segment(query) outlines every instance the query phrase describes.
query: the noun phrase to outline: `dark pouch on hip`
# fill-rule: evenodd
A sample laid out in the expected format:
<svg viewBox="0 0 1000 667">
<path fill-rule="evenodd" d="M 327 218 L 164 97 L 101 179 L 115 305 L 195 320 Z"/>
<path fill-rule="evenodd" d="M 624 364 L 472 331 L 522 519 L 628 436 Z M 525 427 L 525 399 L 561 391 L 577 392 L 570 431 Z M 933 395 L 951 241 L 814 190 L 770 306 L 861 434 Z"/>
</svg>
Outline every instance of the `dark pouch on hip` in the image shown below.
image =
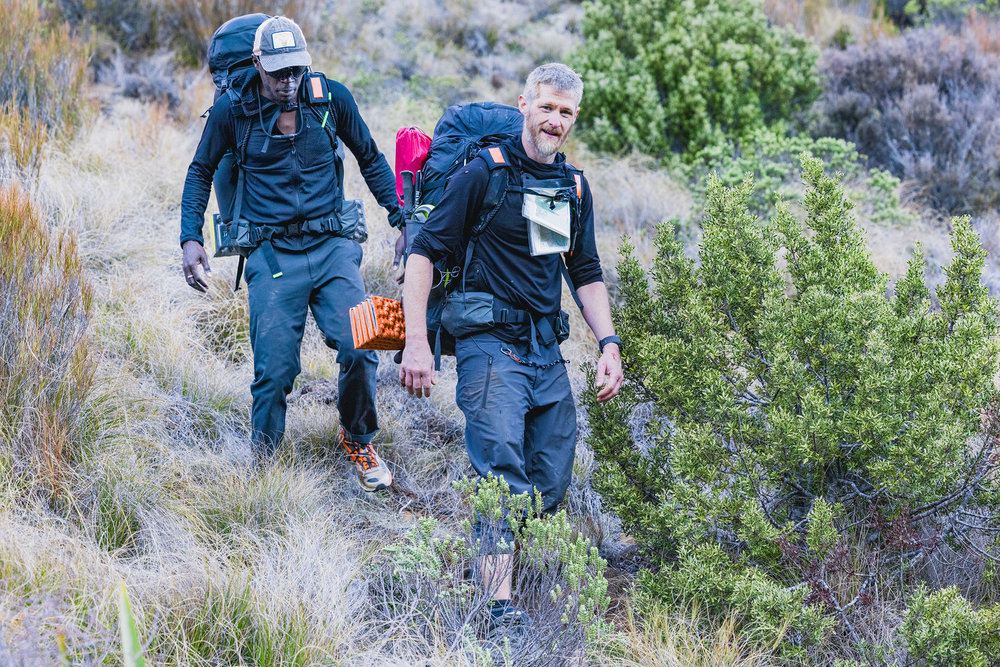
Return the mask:
<svg viewBox="0 0 1000 667">
<path fill-rule="evenodd" d="M 567 312 L 560 310 L 558 314 L 553 319 L 554 326 L 557 342 L 561 343 L 568 339 L 570 332 L 570 325 L 569 316 Z"/>
<path fill-rule="evenodd" d="M 452 292 L 446 297 L 441 317 L 442 326 L 450 333 L 457 338 L 487 331 L 495 326 L 493 307 L 494 296 L 490 293 L 482 292 Z"/>
<path fill-rule="evenodd" d="M 364 204 L 363 200 L 357 199 L 351 199 L 349 200 L 344 200 L 342 209 L 337 217 L 341 226 L 336 233 L 340 236 L 354 240 L 361 244 L 368 240 L 368 232 L 366 222 Z"/>
</svg>

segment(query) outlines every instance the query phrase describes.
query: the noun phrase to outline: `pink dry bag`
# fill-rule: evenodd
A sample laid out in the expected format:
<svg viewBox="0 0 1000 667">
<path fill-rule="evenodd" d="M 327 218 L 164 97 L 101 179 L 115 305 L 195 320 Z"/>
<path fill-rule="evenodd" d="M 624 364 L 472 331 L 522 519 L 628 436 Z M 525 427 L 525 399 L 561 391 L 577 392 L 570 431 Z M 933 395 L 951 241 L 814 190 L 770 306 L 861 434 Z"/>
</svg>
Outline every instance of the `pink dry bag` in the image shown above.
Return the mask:
<svg viewBox="0 0 1000 667">
<path fill-rule="evenodd" d="M 402 171 L 409 171 L 415 174 L 421 169 L 427 156 L 431 141 L 431 137 L 415 126 L 401 128 L 397 131 L 395 145 L 395 169 L 397 194 L 400 205 L 404 205 L 403 196 L 403 188 Z"/>
</svg>

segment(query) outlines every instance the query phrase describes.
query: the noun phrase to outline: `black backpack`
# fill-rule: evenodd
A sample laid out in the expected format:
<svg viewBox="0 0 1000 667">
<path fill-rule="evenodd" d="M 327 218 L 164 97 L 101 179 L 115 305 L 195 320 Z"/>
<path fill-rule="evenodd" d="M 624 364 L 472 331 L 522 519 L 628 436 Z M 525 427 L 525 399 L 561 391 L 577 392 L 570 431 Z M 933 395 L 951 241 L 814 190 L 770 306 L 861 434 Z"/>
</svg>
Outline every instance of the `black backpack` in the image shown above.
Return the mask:
<svg viewBox="0 0 1000 667">
<path fill-rule="evenodd" d="M 230 82 L 243 72 L 252 67 L 252 51 L 256 29 L 271 16 L 261 13 L 255 13 L 232 18 L 217 29 L 211 38 L 208 49 L 209 70 L 216 86 L 215 101 L 219 99 L 229 86 Z"/>
<path fill-rule="evenodd" d="M 518 108 L 494 102 L 476 102 L 454 105 L 446 110 L 436 125 L 425 163 L 416 177 L 417 186 L 414 192 L 404 184 L 404 198 L 409 191 L 413 201 L 404 203 L 404 210 L 407 214 L 407 254 L 422 228 L 429 209 L 439 203 L 450 177 L 469 161 L 478 156 L 483 158 L 490 170 L 490 176 L 477 221 L 472 227 L 466 247 L 435 263 L 432 286 L 427 303 L 427 329 L 429 341 L 435 356 L 435 368 L 440 370 L 440 356 L 455 354 L 455 339 L 440 323 L 447 295 L 457 288 L 471 260 L 477 238 L 485 231 L 500 209 L 508 193 L 521 190 L 518 171 L 505 155 L 499 144 L 522 133 L 523 117 Z M 573 210 L 578 211 L 582 171 L 566 166 L 576 184 Z M 564 264 L 559 263 L 575 300 L 580 305 Z M 573 228 L 579 216 L 573 215 Z"/>
<path fill-rule="evenodd" d="M 493 102 L 477 102 L 451 106 L 443 114 L 435 127 L 427 158 L 422 169 L 422 184 L 419 204 L 436 206 L 442 197 L 448 180 L 458 169 L 476 156 L 484 147 L 498 144 L 522 132 L 523 116 L 517 108 Z"/>
</svg>

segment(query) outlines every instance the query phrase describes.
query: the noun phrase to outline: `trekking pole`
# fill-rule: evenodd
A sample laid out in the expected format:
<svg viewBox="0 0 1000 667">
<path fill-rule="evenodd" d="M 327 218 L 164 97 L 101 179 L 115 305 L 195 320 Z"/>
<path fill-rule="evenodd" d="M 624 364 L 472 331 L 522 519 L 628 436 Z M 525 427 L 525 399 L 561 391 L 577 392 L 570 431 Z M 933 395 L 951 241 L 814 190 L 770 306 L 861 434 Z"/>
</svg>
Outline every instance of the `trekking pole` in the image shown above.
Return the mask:
<svg viewBox="0 0 1000 667">
<path fill-rule="evenodd" d="M 404 220 L 408 220 L 412 215 L 415 208 L 414 185 L 414 176 L 412 172 L 404 169 L 400 174 L 402 179 L 403 199 L 403 210 Z"/>
</svg>

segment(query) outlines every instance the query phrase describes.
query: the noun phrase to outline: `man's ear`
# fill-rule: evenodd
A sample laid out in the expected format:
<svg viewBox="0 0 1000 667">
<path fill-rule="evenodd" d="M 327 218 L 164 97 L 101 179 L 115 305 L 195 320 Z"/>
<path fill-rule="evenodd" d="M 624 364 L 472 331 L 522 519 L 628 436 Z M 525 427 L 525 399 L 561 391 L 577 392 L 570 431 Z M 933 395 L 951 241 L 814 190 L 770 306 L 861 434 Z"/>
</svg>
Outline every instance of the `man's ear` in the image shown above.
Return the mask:
<svg viewBox="0 0 1000 667">
<path fill-rule="evenodd" d="M 526 115 L 527 110 L 528 108 L 528 104 L 524 96 L 520 94 L 518 101 L 518 107 L 522 115 Z"/>
</svg>

